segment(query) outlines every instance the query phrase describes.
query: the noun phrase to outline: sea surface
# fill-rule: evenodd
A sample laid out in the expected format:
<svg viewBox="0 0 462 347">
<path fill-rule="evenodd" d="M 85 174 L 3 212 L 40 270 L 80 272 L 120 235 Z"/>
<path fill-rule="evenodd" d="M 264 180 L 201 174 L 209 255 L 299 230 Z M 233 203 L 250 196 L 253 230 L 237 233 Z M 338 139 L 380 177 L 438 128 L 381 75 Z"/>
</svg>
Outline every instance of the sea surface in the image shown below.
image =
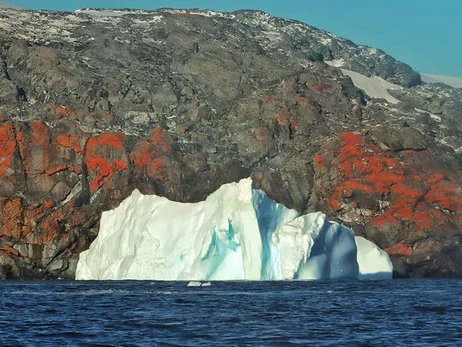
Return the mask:
<svg viewBox="0 0 462 347">
<path fill-rule="evenodd" d="M 301 281 L 279 282 L 213 282 L 207 287 L 189 287 L 187 282 L 164 282 L 142 281 L 99 282 L 46 281 L 42 282 L 0 282 L 0 346 L 7 346 L 390 346 L 462 346 L 462 280 L 392 280 L 386 281 Z"/>
</svg>

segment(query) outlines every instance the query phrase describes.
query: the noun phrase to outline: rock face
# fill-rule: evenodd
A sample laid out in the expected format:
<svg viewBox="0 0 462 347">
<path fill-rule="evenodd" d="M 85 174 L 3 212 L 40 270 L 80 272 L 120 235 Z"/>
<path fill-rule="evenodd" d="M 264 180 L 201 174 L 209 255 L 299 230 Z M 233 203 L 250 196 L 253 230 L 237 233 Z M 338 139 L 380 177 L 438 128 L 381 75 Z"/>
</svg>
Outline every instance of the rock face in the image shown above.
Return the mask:
<svg viewBox="0 0 462 347">
<path fill-rule="evenodd" d="M 419 74 L 378 50 L 358 45 L 302 23 L 272 17 L 260 12 L 217 13 L 209 11 L 158 10 L 153 12 L 80 10 L 76 13 L 39 12 L 4 9 L 0 18 L 0 276 L 6 278 L 73 278 L 79 254 L 96 238 L 101 212 L 114 208 L 136 188 L 145 194 L 157 194 L 181 202 L 198 202 L 225 183 L 251 176 L 256 186 L 268 193 L 271 198 L 302 213 L 320 210 L 373 241 L 392 256 L 397 276 L 462 276 L 461 151 L 462 103 L 459 90 L 441 85 L 421 85 Z M 400 102 L 394 106 L 381 99 L 369 99 L 338 69 L 325 64 L 324 60 L 365 75 L 377 75 L 405 89 L 391 92 Z"/>
</svg>

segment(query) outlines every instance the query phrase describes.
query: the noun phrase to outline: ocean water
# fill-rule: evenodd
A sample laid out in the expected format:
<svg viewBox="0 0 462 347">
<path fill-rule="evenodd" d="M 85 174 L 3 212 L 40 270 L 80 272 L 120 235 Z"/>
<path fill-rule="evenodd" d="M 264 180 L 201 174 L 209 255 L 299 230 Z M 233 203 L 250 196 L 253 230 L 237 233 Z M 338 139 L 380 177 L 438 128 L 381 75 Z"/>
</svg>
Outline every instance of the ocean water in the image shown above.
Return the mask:
<svg viewBox="0 0 462 347">
<path fill-rule="evenodd" d="M 210 287 L 188 287 L 186 282 L 127 281 L 123 282 L 81 282 L 61 281 L 39 282 L 0 282 L 0 346 L 7 346 L 462 346 L 462 280 L 402 280 L 398 281 L 317 281 L 265 282 L 212 282 Z"/>
</svg>

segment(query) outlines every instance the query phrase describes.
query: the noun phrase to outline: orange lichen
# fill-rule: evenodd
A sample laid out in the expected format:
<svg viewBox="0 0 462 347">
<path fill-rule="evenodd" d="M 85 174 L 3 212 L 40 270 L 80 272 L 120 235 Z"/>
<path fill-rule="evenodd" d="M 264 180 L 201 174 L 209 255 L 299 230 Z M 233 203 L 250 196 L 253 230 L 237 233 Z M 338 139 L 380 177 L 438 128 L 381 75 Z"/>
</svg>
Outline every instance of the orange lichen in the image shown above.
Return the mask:
<svg viewBox="0 0 462 347">
<path fill-rule="evenodd" d="M 284 124 L 288 124 L 288 119 L 284 114 L 282 111 L 280 112 L 279 113 L 279 118 L 278 118 L 280 122 Z"/>
<path fill-rule="evenodd" d="M 341 210 L 342 208 L 342 206 L 338 199 L 334 196 L 329 199 L 328 201 L 329 205 L 332 209 L 333 210 L 337 212 Z"/>
<path fill-rule="evenodd" d="M 72 148 L 76 153 L 80 153 L 84 150 L 80 147 L 79 138 L 77 135 L 60 135 L 56 138 L 56 142 L 61 146 L 67 148 Z"/>
<path fill-rule="evenodd" d="M 460 180 L 449 178 L 440 173 L 434 174 L 427 179 L 427 189 L 423 181 L 422 174 L 414 173 L 411 168 L 395 159 L 390 152 L 385 152 L 375 145 L 366 142 L 361 135 L 353 133 L 345 133 L 340 137 L 343 143 L 337 155 L 338 165 L 338 174 L 340 181 L 326 191 L 321 193 L 326 196 L 328 204 L 332 210 L 337 211 L 346 203 L 351 205 L 356 202 L 355 208 L 362 208 L 355 199 L 355 193 L 359 193 L 359 197 L 371 197 L 363 201 L 368 204 L 372 201 L 381 201 L 385 196 L 388 203 L 379 216 L 370 216 L 369 221 L 372 226 L 382 226 L 386 224 L 398 224 L 404 220 L 414 224 L 419 230 L 423 230 L 437 227 L 440 222 L 449 216 L 441 211 L 447 210 L 457 214 L 462 210 L 462 192 Z M 321 157 L 316 157 L 315 161 L 318 167 L 323 167 Z"/>
<path fill-rule="evenodd" d="M 12 167 L 13 163 L 13 156 L 16 149 L 16 143 L 12 125 L 7 123 L 8 124 L 3 124 L 0 128 L 0 176 L 5 175 L 7 169 Z"/>
<path fill-rule="evenodd" d="M 428 183 L 433 184 L 437 183 L 443 180 L 446 177 L 443 174 L 439 173 L 433 175 L 428 179 Z"/>
<path fill-rule="evenodd" d="M 152 147 L 150 143 L 145 141 L 141 141 L 138 145 L 136 149 L 130 154 L 130 158 L 132 161 L 136 166 L 145 167 L 152 159 L 152 158 L 157 156 L 157 152 L 153 150 L 152 151 Z"/>
<path fill-rule="evenodd" d="M 78 174 L 81 174 L 82 171 L 78 168 L 77 168 L 70 164 L 65 164 L 46 170 L 45 173 L 49 176 L 53 175 L 59 172 L 65 171 L 65 170 L 69 169 Z"/>
<path fill-rule="evenodd" d="M 407 246 L 404 240 L 392 246 L 385 249 L 386 252 L 391 255 L 397 254 L 407 256 L 409 256 L 413 254 L 413 251 L 411 247 Z"/>
<path fill-rule="evenodd" d="M 124 146 L 125 134 L 121 133 L 101 133 L 98 138 L 98 145 L 101 146 L 113 147 L 114 148 L 120 149 L 124 148 Z"/>
<path fill-rule="evenodd" d="M 130 155 L 130 158 L 134 165 L 142 170 L 143 173 L 155 178 L 159 179 L 163 178 L 164 174 L 163 166 L 164 164 L 164 158 L 160 156 L 160 153 L 156 150 L 157 144 L 154 144 L 147 141 L 141 141 L 132 152 Z M 161 151 L 163 146 L 162 145 L 160 149 Z"/>
<path fill-rule="evenodd" d="M 16 256 L 16 257 L 20 256 L 20 252 L 12 247 L 8 245 L 4 245 L 2 248 L 2 255 L 6 257 Z"/>
<path fill-rule="evenodd" d="M 425 200 L 432 204 L 444 209 L 455 212 L 458 212 L 462 210 L 462 190 L 460 186 L 454 182 L 450 181 L 441 181 L 434 183 L 429 191 L 425 196 Z"/>
<path fill-rule="evenodd" d="M 66 115 L 69 112 L 69 108 L 68 107 L 63 105 L 59 105 L 58 107 L 57 105 L 57 109 L 62 115 Z"/>
<path fill-rule="evenodd" d="M 125 135 L 122 133 L 103 133 L 98 136 L 90 138 L 87 143 L 86 156 L 86 163 L 89 170 L 95 172 L 96 176 L 90 184 L 90 189 L 97 190 L 101 188 L 106 182 L 110 183 L 111 180 L 117 172 L 128 172 L 128 164 L 126 161 L 118 159 L 111 159 L 112 157 L 121 155 L 119 154 L 124 148 L 124 143 Z"/>
<path fill-rule="evenodd" d="M 151 169 L 152 171 L 156 173 L 161 173 L 162 171 L 163 163 L 163 159 L 161 158 L 157 158 L 152 162 Z"/>
<path fill-rule="evenodd" d="M 164 137 L 165 136 L 163 128 L 157 127 L 153 129 L 152 134 L 148 139 L 156 144 L 161 145 L 164 152 L 170 153 L 172 151 L 171 150 L 167 144 Z"/>
<path fill-rule="evenodd" d="M 345 133 L 344 132 L 341 136 L 341 140 L 346 143 L 353 144 L 361 144 L 363 143 L 363 139 L 361 135 L 349 132 Z"/>
<path fill-rule="evenodd" d="M 316 155 L 314 158 L 315 164 L 319 167 L 321 168 L 326 166 L 326 161 L 324 156 L 320 155 Z"/>
<path fill-rule="evenodd" d="M 58 113 L 61 117 L 64 116 L 76 116 L 77 114 L 76 110 L 74 110 L 67 106 L 62 105 L 58 105 L 56 108 L 56 109 Z"/>
<path fill-rule="evenodd" d="M 299 104 L 304 106 L 305 105 L 313 105 L 313 101 L 312 100 L 305 97 L 300 96 L 298 99 L 298 102 Z"/>
<path fill-rule="evenodd" d="M 33 143 L 43 146 L 45 146 L 49 145 L 49 141 L 50 139 L 49 134 L 49 130 L 46 124 L 41 121 L 37 120 L 35 120 L 31 122 L 32 135 L 32 139 Z"/>
<path fill-rule="evenodd" d="M 331 88 L 331 84 L 327 83 L 328 82 L 324 82 L 322 83 L 318 83 L 320 84 L 315 83 L 311 84 L 311 89 L 316 92 L 322 92 L 326 90 Z"/>
<path fill-rule="evenodd" d="M 13 238 L 14 240 L 18 240 L 21 238 L 22 232 L 20 225 L 21 225 L 23 207 L 21 198 L 17 197 L 15 198 L 6 200 L 3 205 L 2 218 L 3 224 L 1 229 L 0 227 L 0 236 L 4 236 Z"/>
<path fill-rule="evenodd" d="M 52 200 L 47 200 L 43 202 L 43 206 L 48 209 L 54 207 L 55 205 L 54 201 Z"/>
</svg>

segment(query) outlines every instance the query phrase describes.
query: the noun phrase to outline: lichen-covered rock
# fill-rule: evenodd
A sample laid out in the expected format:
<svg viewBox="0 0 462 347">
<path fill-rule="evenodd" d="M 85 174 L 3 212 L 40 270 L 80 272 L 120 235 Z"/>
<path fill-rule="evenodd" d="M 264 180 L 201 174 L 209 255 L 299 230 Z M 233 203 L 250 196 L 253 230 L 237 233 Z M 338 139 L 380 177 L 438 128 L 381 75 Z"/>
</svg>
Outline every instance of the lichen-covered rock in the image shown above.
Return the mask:
<svg viewBox="0 0 462 347">
<path fill-rule="evenodd" d="M 301 212 L 324 211 L 390 252 L 398 276 L 461 276 L 461 250 L 460 149 L 459 94 L 440 86 L 405 88 L 395 97 L 403 101 L 393 107 L 384 100 L 368 100 L 341 71 L 322 62 L 329 60 L 366 75 L 377 75 L 403 86 L 419 84 L 421 79 L 415 71 L 380 51 L 359 45 L 299 22 L 277 18 L 253 10 L 228 13 L 163 9 L 149 12 L 120 10 L 109 12 L 88 9 L 72 13 L 3 10 L 7 16 L 0 19 L 0 278 L 73 278 L 78 256 L 96 238 L 101 212 L 115 207 L 137 187 L 144 194 L 154 193 L 181 202 L 200 201 L 223 184 L 250 176 L 271 198 Z M 435 89 L 431 102 L 421 100 L 430 87 Z M 444 91 L 445 101 L 438 107 L 438 99 Z"/>
<path fill-rule="evenodd" d="M 376 135 L 364 136 L 356 133 L 347 132 L 324 146 L 316 156 L 316 173 L 315 184 L 318 201 L 317 207 L 324 210 L 330 210 L 331 214 L 347 224 L 354 226 L 357 232 L 361 231 L 365 236 L 391 255 L 398 273 L 415 276 L 462 276 L 460 262 L 462 255 L 460 241 L 462 226 L 462 181 L 460 177 L 462 166 L 456 162 L 452 162 L 453 168 L 448 165 L 440 148 L 432 146 L 425 150 L 421 148 L 407 149 L 397 153 L 383 149 L 375 143 Z M 402 261 L 408 265 L 408 270 L 403 270 Z"/>
</svg>

